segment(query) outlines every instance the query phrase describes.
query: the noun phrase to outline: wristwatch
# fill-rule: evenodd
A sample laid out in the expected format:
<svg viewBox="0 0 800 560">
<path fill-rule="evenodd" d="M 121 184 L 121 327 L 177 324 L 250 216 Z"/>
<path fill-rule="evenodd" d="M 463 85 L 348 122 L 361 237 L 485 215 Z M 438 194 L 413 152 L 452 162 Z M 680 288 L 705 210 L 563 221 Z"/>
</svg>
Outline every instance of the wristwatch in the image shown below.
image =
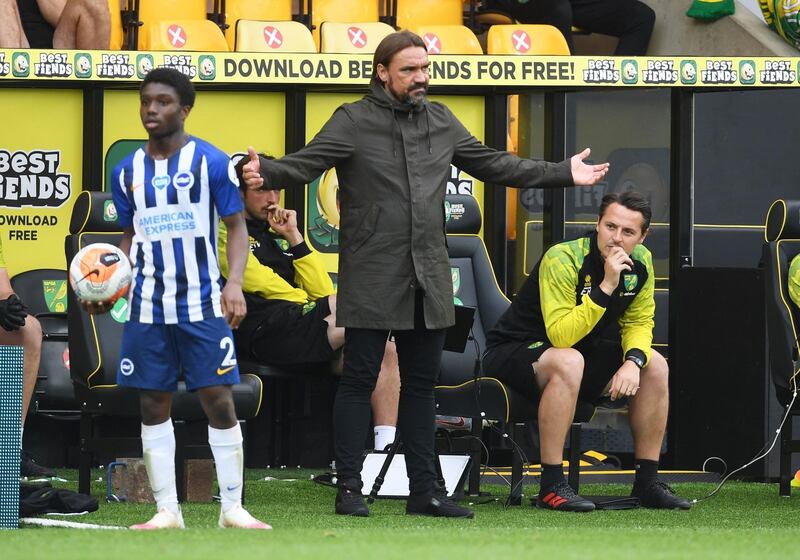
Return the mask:
<svg viewBox="0 0 800 560">
<path fill-rule="evenodd" d="M 640 370 L 644 367 L 645 363 L 646 362 L 639 357 L 633 354 L 628 354 L 625 359 L 626 361 L 630 361 L 637 365 L 637 366 Z"/>
</svg>

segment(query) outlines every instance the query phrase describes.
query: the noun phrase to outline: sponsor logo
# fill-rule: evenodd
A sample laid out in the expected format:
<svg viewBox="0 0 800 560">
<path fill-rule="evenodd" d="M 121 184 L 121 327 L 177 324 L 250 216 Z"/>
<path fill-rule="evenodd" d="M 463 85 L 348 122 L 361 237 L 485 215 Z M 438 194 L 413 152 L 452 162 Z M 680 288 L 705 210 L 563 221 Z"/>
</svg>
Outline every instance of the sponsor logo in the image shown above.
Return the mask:
<svg viewBox="0 0 800 560">
<path fill-rule="evenodd" d="M 120 373 L 124 376 L 129 376 L 133 374 L 135 368 L 133 362 L 127 358 L 123 358 L 120 363 L 119 370 L 120 368 Z"/>
<path fill-rule="evenodd" d="M 462 171 L 455 166 L 451 164 L 451 172 L 446 185 L 446 194 L 457 194 L 474 195 L 474 181 L 468 176 L 461 177 Z"/>
<path fill-rule="evenodd" d="M 216 66 L 215 57 L 210 55 L 201 55 L 198 60 L 199 76 L 201 80 L 214 80 L 216 76 Z"/>
<path fill-rule="evenodd" d="M 170 184 L 170 176 L 154 176 L 151 180 L 151 185 L 155 188 L 162 189 L 166 187 L 166 186 Z"/>
<path fill-rule="evenodd" d="M 673 60 L 648 60 L 645 68 L 642 73 L 642 82 L 649 84 L 675 84 L 678 80 L 678 71 L 675 69 Z"/>
<path fill-rule="evenodd" d="M 120 297 L 115 303 L 113 307 L 109 313 L 113 320 L 119 323 L 124 323 L 126 320 L 128 308 L 128 303 L 125 297 Z"/>
<path fill-rule="evenodd" d="M 66 296 L 67 298 L 67 287 L 66 280 L 43 280 L 42 284 L 44 297 L 47 307 L 50 312 L 65 312 L 67 305 Z"/>
<path fill-rule="evenodd" d="M 233 370 L 236 366 L 234 365 L 235 366 L 231 366 L 223 368 L 221 367 L 217 368 L 216 374 L 221 376 L 226 374 Z"/>
<path fill-rule="evenodd" d="M 0 53 L 0 76 L 4 76 L 8 75 L 11 70 L 11 64 L 6 59 L 6 53 Z"/>
<path fill-rule="evenodd" d="M 103 220 L 106 222 L 113 222 L 117 220 L 117 211 L 113 201 L 109 200 L 104 202 L 103 213 Z"/>
<path fill-rule="evenodd" d="M 191 189 L 194 184 L 195 180 L 193 173 L 186 171 L 181 171 L 176 173 L 172 181 L 173 187 L 177 190 L 182 191 Z"/>
<path fill-rule="evenodd" d="M 39 54 L 39 60 L 33 64 L 34 75 L 41 77 L 72 77 L 74 66 L 69 60 L 67 53 L 49 52 L 43 52 Z"/>
<path fill-rule="evenodd" d="M 794 83 L 798 76 L 798 72 L 792 68 L 792 61 L 784 60 L 767 60 L 764 64 L 764 68 L 759 74 L 760 81 L 764 84 L 789 84 Z M 742 74 L 742 80 L 744 80 L 744 70 L 739 69 Z"/>
<path fill-rule="evenodd" d="M 680 75 L 681 83 L 689 85 L 696 83 L 697 79 L 697 71 L 696 62 L 692 60 L 683 60 L 680 64 Z"/>
<path fill-rule="evenodd" d="M 67 201 L 71 194 L 71 174 L 58 172 L 61 161 L 61 152 L 36 150 L 11 152 L 0 149 L 0 199 L 5 207 L 44 206 L 57 208 Z"/>
<path fill-rule="evenodd" d="M 97 77 L 112 78 L 123 78 L 127 79 L 132 77 L 136 74 L 136 70 L 131 60 L 131 55 L 118 53 L 103 53 L 101 57 L 100 61 L 97 65 L 95 70 Z M 152 69 L 152 65 L 149 67 Z"/>
<path fill-rule="evenodd" d="M 732 84 L 737 82 L 738 78 L 738 70 L 734 70 L 732 60 L 707 60 L 705 69 L 701 70 L 700 74 L 702 82 L 706 84 Z"/>
<path fill-rule="evenodd" d="M 154 62 L 152 55 L 148 54 L 138 54 L 136 60 L 136 73 L 138 78 L 142 79 L 155 67 Z"/>
<path fill-rule="evenodd" d="M 15 77 L 28 77 L 30 70 L 30 62 L 28 53 L 22 52 L 14 52 L 12 55 L 12 75 Z"/>
<path fill-rule="evenodd" d="M 192 55 L 181 55 L 165 54 L 163 57 L 163 62 L 161 66 L 164 67 L 172 68 L 179 71 L 188 77 L 193 78 L 197 76 L 198 70 L 196 66 L 192 64 Z"/>
<path fill-rule="evenodd" d="M 588 60 L 588 68 L 583 71 L 583 78 L 586 83 L 617 83 L 620 79 L 621 75 L 620 70 L 616 68 L 616 61 L 612 60 Z"/>
<path fill-rule="evenodd" d="M 92 58 L 90 53 L 76 53 L 74 57 L 74 66 L 75 76 L 79 78 L 90 78 L 92 75 Z"/>
<path fill-rule="evenodd" d="M 451 274 L 453 290 L 453 294 L 457 295 L 460 290 L 461 284 L 461 273 L 459 267 L 451 267 Z"/>
<path fill-rule="evenodd" d="M 754 84 L 756 79 L 756 69 L 755 62 L 751 60 L 744 60 L 739 62 L 739 75 L 741 84 L 749 85 Z M 795 80 L 792 79 L 789 83 Z"/>
<path fill-rule="evenodd" d="M 638 83 L 638 62 L 635 60 L 622 60 L 622 79 L 623 83 L 629 85 Z"/>
</svg>

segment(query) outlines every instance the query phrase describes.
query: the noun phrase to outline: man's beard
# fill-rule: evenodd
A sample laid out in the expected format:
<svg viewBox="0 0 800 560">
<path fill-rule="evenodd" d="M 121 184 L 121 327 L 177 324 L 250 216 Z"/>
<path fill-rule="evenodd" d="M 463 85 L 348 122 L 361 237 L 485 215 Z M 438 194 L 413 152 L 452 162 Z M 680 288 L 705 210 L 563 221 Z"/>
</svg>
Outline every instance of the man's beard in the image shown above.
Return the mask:
<svg viewBox="0 0 800 560">
<path fill-rule="evenodd" d="M 423 105 L 425 101 L 427 93 L 427 86 L 423 86 L 421 93 L 419 89 L 415 90 L 415 94 L 411 95 L 410 93 L 406 95 L 405 102 L 415 107 L 419 107 Z"/>
</svg>

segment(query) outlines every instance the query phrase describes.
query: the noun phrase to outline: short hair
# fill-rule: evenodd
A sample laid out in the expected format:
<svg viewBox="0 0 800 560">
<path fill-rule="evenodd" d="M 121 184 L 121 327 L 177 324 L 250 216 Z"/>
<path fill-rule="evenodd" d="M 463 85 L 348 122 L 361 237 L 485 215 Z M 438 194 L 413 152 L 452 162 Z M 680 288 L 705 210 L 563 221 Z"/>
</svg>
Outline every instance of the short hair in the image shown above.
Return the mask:
<svg viewBox="0 0 800 560">
<path fill-rule="evenodd" d="M 421 37 L 414 33 L 406 30 L 389 34 L 380 42 L 375 51 L 373 59 L 373 68 L 372 81 L 381 82 L 377 72 L 377 66 L 380 64 L 387 68 L 396 53 L 404 49 L 411 47 L 420 47 L 425 48 L 425 44 Z"/>
<path fill-rule="evenodd" d="M 242 192 L 248 190 L 243 177 L 243 166 L 249 162 L 249 157 L 246 153 L 243 157 L 238 160 L 234 167 L 239 183 L 239 188 Z M 265 162 L 276 159 L 272 156 L 264 153 L 259 153 L 260 169 L 260 174 L 264 181 L 264 185 L 269 189 L 270 187 L 268 179 L 264 172 Z M 281 190 L 276 188 L 271 190 Z"/>
<path fill-rule="evenodd" d="M 643 218 L 642 233 L 646 232 L 649 228 L 650 223 L 652 216 L 652 210 L 649 201 L 641 193 L 634 191 L 628 191 L 620 193 L 613 192 L 605 195 L 602 200 L 599 209 L 599 219 L 602 219 L 608 206 L 614 203 L 619 204 L 631 210 L 641 213 Z"/>
<path fill-rule="evenodd" d="M 195 104 L 196 93 L 193 85 L 188 77 L 177 69 L 163 67 L 151 70 L 145 77 L 140 88 L 140 94 L 146 86 L 151 83 L 160 83 L 172 87 L 177 93 L 181 105 L 191 107 Z"/>
</svg>

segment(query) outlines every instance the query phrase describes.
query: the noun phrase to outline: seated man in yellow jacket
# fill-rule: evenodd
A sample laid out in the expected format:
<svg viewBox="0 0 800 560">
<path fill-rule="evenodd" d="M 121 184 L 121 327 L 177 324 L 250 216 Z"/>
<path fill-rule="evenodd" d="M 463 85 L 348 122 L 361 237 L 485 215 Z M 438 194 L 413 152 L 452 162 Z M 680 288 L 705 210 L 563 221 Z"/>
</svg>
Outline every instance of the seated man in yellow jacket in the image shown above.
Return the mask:
<svg viewBox="0 0 800 560">
<path fill-rule="evenodd" d="M 306 243 L 298 228 L 295 211 L 279 207 L 280 190 L 269 185 L 266 179 L 262 187 L 249 190 L 242 177 L 242 167 L 248 161 L 245 157 L 236 167 L 250 242 L 250 252 L 244 273 L 242 287 L 247 304 L 248 315 L 234 332 L 238 356 L 264 364 L 289 369 L 333 361 L 333 371 L 341 372 L 341 356 L 336 353 L 344 345 L 344 328 L 336 326 L 336 297 L 333 283 L 318 255 Z M 397 355 L 393 342 L 388 341 L 376 387 L 371 397 L 376 449 L 383 449 L 394 440 L 400 383 Z M 223 275 L 227 277 L 226 230 L 221 222 L 218 240 L 219 260 Z M 262 154 L 261 159 L 274 159 Z"/>
</svg>

